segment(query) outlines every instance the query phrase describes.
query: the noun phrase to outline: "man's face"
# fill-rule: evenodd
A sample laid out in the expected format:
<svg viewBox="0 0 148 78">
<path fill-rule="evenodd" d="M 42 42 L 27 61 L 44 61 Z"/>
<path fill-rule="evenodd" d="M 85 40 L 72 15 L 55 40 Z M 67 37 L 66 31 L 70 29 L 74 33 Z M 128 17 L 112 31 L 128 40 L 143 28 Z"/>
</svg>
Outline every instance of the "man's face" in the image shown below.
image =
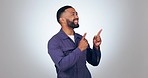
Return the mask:
<svg viewBox="0 0 148 78">
<path fill-rule="evenodd" d="M 77 13 L 74 8 L 69 8 L 65 10 L 65 16 L 66 22 L 69 27 L 75 29 L 73 28 L 78 28 L 79 26 L 78 22 L 79 18 Z"/>
</svg>

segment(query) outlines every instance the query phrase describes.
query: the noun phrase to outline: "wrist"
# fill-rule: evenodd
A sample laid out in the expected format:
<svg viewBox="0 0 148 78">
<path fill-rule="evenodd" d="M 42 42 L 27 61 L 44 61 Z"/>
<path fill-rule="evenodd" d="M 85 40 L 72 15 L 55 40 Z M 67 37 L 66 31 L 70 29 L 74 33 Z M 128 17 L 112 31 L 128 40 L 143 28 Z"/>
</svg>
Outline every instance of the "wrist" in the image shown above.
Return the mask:
<svg viewBox="0 0 148 78">
<path fill-rule="evenodd" d="M 93 45 L 96 50 L 99 50 L 100 48 L 100 46 L 97 46 Z"/>
<path fill-rule="evenodd" d="M 83 49 L 82 48 L 78 46 L 78 47 L 82 53 Z"/>
</svg>

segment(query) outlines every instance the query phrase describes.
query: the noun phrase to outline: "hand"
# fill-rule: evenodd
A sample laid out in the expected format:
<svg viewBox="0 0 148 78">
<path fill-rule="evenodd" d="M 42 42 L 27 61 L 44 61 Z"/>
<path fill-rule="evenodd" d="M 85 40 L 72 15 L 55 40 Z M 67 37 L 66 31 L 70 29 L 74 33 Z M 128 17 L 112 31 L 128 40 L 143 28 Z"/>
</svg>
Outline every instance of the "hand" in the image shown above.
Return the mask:
<svg viewBox="0 0 148 78">
<path fill-rule="evenodd" d="M 97 50 L 98 48 L 101 44 L 102 41 L 100 35 L 102 31 L 102 28 L 95 37 L 94 35 L 93 42 L 94 46 Z"/>
<path fill-rule="evenodd" d="M 88 46 L 88 41 L 85 39 L 86 33 L 82 36 L 82 38 L 79 43 L 78 47 L 83 53 L 84 49 L 85 51 Z"/>
</svg>

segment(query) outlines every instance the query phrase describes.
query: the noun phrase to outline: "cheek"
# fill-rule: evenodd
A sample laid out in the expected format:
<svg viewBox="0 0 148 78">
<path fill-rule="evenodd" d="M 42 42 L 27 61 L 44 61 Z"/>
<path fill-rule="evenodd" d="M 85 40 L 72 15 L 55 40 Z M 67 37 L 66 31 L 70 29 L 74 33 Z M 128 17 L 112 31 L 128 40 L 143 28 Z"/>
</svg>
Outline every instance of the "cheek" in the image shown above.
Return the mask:
<svg viewBox="0 0 148 78">
<path fill-rule="evenodd" d="M 66 23 L 67 22 L 66 19 L 63 19 L 63 22 Z"/>
<path fill-rule="evenodd" d="M 70 21 L 74 22 L 74 18 L 73 17 Z"/>
<path fill-rule="evenodd" d="M 73 22 L 74 18 L 75 17 L 68 17 L 68 19 L 69 21 Z"/>
</svg>

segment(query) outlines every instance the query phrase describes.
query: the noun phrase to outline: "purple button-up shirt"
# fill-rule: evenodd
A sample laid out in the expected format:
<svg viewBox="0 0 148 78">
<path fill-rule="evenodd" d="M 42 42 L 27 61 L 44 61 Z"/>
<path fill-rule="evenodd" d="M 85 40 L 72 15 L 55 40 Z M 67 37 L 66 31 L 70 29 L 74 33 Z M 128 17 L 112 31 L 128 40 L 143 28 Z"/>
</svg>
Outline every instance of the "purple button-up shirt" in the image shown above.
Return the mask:
<svg viewBox="0 0 148 78">
<path fill-rule="evenodd" d="M 56 69 L 57 73 L 57 78 L 91 78 L 91 75 L 86 65 L 86 61 L 91 64 L 91 65 L 96 66 L 98 65 L 100 61 L 101 55 L 100 49 L 98 50 L 93 47 L 93 49 L 91 49 L 88 45 L 88 47 L 84 52 L 80 52 L 82 51 L 78 48 L 79 41 L 81 40 L 82 36 L 76 33 L 74 33 L 75 44 L 65 33 L 64 33 L 62 29 L 59 32 L 51 38 L 48 43 L 48 52 L 51 57 L 51 58 L 55 64 Z"/>
</svg>

